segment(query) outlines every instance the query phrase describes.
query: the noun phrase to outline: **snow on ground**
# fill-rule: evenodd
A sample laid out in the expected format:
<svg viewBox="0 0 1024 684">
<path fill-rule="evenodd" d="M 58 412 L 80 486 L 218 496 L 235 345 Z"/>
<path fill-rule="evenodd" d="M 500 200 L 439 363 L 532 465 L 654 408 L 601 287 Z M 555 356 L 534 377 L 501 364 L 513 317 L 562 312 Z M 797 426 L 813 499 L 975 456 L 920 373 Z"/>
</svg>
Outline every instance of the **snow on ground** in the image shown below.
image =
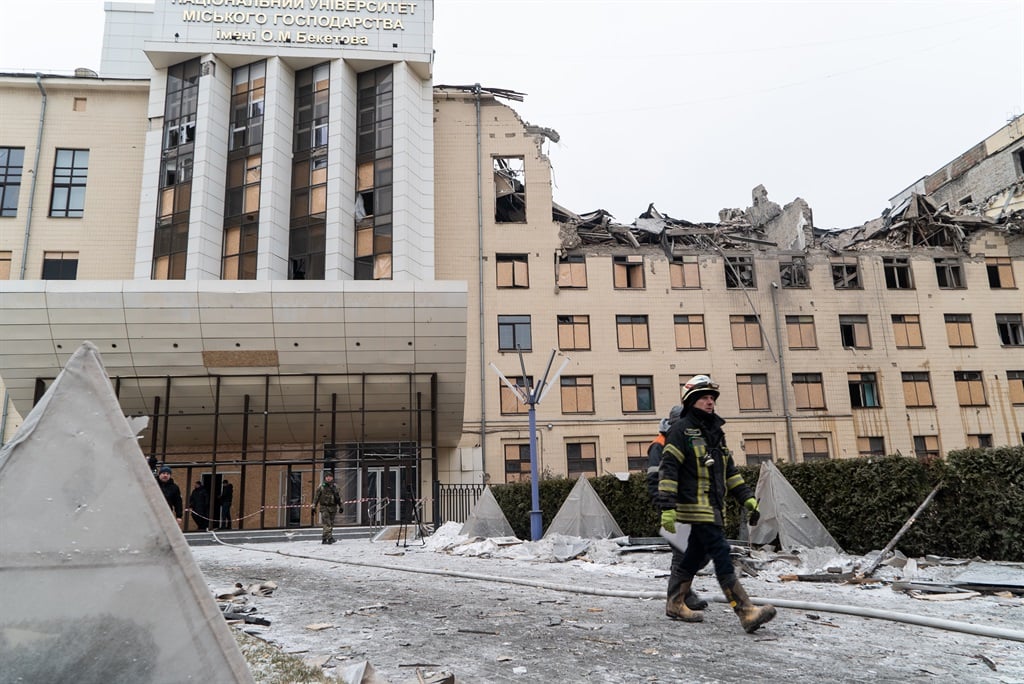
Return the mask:
<svg viewBox="0 0 1024 684">
<path fill-rule="evenodd" d="M 1024 683 L 1024 641 L 834 612 L 827 606 L 850 606 L 999 629 L 1024 640 L 1024 598 L 986 593 L 960 600 L 924 600 L 893 589 L 893 581 L 949 583 L 965 573 L 1000 570 L 1020 579 L 1024 566 L 939 559 L 908 559 L 903 567 L 882 564 L 869 584 L 793 581 L 792 575 L 823 575 L 862 567 L 870 560 L 817 548 L 779 555 L 753 549 L 743 562 L 755 575 L 741 579 L 751 597 L 814 605 L 810 608 L 779 607 L 779 616 L 754 635 L 745 635 L 727 606 L 708 567 L 695 581 L 695 589 L 712 602 L 700 626 L 666 620 L 662 606 L 671 554 L 654 550 L 626 552 L 616 541 L 558 537 L 527 543 L 512 538 L 468 539 L 458 534 L 459 524 L 448 523 L 428 538 L 399 545 L 393 541 L 345 540 L 331 546 L 305 541 L 238 546 L 195 547 L 192 551 L 214 594 L 234 584 L 273 581 L 280 587 L 269 597 L 246 597 L 255 614 L 271 620 L 270 627 L 246 627 L 288 652 L 311 658 L 334 673 L 365 659 L 389 682 L 417 682 L 429 669 L 451 672 L 457 682 L 554 681 L 571 682 L 764 681 L 952 681 Z M 722 649 L 740 649 L 742 663 L 722 657 Z"/>
</svg>

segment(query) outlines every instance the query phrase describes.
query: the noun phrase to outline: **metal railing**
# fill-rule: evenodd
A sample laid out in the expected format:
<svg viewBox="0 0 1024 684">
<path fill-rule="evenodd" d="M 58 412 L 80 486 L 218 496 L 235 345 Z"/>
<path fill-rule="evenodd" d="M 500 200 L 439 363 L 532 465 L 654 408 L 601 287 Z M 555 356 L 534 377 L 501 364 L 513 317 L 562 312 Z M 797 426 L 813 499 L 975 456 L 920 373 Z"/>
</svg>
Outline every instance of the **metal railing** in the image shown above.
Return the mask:
<svg viewBox="0 0 1024 684">
<path fill-rule="evenodd" d="M 472 512 L 485 488 L 484 484 L 445 484 L 435 481 L 433 485 L 434 495 L 434 521 L 435 529 L 449 521 L 464 523 Z"/>
</svg>

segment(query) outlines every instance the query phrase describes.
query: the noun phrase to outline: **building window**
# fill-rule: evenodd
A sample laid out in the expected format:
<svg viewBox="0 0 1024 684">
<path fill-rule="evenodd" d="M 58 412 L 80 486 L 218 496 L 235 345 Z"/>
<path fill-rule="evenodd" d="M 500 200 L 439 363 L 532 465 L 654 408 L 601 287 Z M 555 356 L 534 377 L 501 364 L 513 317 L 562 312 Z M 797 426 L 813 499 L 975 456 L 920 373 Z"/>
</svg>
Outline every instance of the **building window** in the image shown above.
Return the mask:
<svg viewBox="0 0 1024 684">
<path fill-rule="evenodd" d="M 78 252 L 44 252 L 41 280 L 75 280 L 77 277 L 77 271 L 79 256 Z"/>
<path fill-rule="evenodd" d="M 736 378 L 739 411 L 770 410 L 767 374 L 738 374 Z"/>
<path fill-rule="evenodd" d="M 646 473 L 648 466 L 648 459 L 646 451 L 650 443 L 649 441 L 631 441 L 627 440 L 625 446 L 627 461 L 627 469 L 631 472 L 637 472 Z"/>
<path fill-rule="evenodd" d="M 852 408 L 872 408 L 881 406 L 878 391 L 877 381 L 875 373 L 859 373 L 848 373 L 848 380 L 849 394 Z"/>
<path fill-rule="evenodd" d="M 1011 259 L 1008 257 L 987 257 L 985 261 L 990 288 L 995 289 L 1011 289 L 1015 287 L 1015 282 L 1012 267 Z"/>
<path fill-rule="evenodd" d="M 792 377 L 795 396 L 796 409 L 816 410 L 826 408 L 824 395 L 822 375 L 818 373 L 794 373 Z"/>
<path fill-rule="evenodd" d="M 225 228 L 222 261 L 222 280 L 256 280 L 257 251 L 258 243 L 258 225 L 248 224 L 247 225 Z"/>
<path fill-rule="evenodd" d="M 528 254 L 496 254 L 497 277 L 496 284 L 498 288 L 529 288 Z"/>
<path fill-rule="evenodd" d="M 894 332 L 896 348 L 922 348 L 924 347 L 919 315 L 913 314 L 894 314 L 891 316 Z"/>
<path fill-rule="evenodd" d="M 916 371 L 918 372 L 902 372 L 902 382 L 906 407 L 934 407 L 930 385 L 930 381 L 929 372 Z"/>
<path fill-rule="evenodd" d="M 856 257 L 837 257 L 830 260 L 833 281 L 835 289 L 862 289 L 862 285 L 860 275 L 859 264 Z"/>
<path fill-rule="evenodd" d="M 561 411 L 565 414 L 594 414 L 594 392 L 592 376 L 560 376 L 561 400 Z"/>
<path fill-rule="evenodd" d="M 500 414 L 506 415 L 529 414 L 529 405 L 521 400 L 504 382 L 500 381 Z M 507 380 L 514 385 L 519 388 L 524 395 L 528 394 L 532 390 L 533 384 L 533 376 L 508 376 Z"/>
<path fill-rule="evenodd" d="M 84 214 L 85 191 L 88 172 L 89 150 L 57 149 L 54 169 L 50 211 L 50 217 L 61 218 L 81 218 Z"/>
<path fill-rule="evenodd" d="M 928 460 L 940 457 L 938 436 L 934 435 L 915 435 L 913 438 L 914 448 L 916 457 L 921 460 Z"/>
<path fill-rule="evenodd" d="M 871 344 L 869 332 L 868 317 L 865 315 L 839 315 L 839 321 L 842 345 L 844 348 L 863 349 L 867 349 L 871 348 Z"/>
<path fill-rule="evenodd" d="M 1016 405 L 1024 405 L 1024 370 L 1011 370 L 1007 372 L 1008 393 L 1011 404 Z"/>
<path fill-rule="evenodd" d="M 293 108 L 294 123 L 289 238 L 289 280 L 324 280 L 326 273 L 326 222 L 330 77 L 330 65 L 325 63 L 296 72 Z M 356 254 L 367 255 L 373 252 L 373 220 L 366 217 L 364 211 L 356 218 Z M 371 192 L 373 187 L 373 164 L 362 164 L 358 169 L 356 196 L 362 191 Z M 366 140 L 362 144 L 371 145 L 372 141 Z"/>
<path fill-rule="evenodd" d="M 994 444 L 992 435 L 987 433 L 981 433 L 977 434 L 967 434 L 967 446 L 970 448 L 980 449 L 985 448 L 992 448 Z"/>
<path fill-rule="evenodd" d="M 557 320 L 559 350 L 587 350 L 591 348 L 589 324 L 589 315 L 558 315 Z"/>
<path fill-rule="evenodd" d="M 800 439 L 803 462 L 823 461 L 829 459 L 829 449 L 827 437 L 817 436 L 812 437 L 801 437 Z"/>
<path fill-rule="evenodd" d="M 0 217 L 16 217 L 23 169 L 24 155 L 24 148 L 0 147 Z"/>
<path fill-rule="evenodd" d="M 163 137 L 157 213 L 155 221 L 153 254 L 151 276 L 153 280 L 184 279 L 186 274 L 196 122 L 198 107 L 198 89 L 200 73 L 200 60 L 196 58 L 167 68 Z"/>
<path fill-rule="evenodd" d="M 557 264 L 557 284 L 559 288 L 576 289 L 582 289 L 587 287 L 586 257 L 582 255 L 567 255 L 569 256 L 559 258 Z"/>
<path fill-rule="evenodd" d="M 786 260 L 780 261 L 780 283 L 782 288 L 809 288 L 809 273 L 805 257 L 801 256 L 794 256 Z"/>
<path fill-rule="evenodd" d="M 951 348 L 960 347 L 975 347 L 971 314 L 944 314 L 948 343 Z"/>
<path fill-rule="evenodd" d="M 525 165 L 523 156 L 493 157 L 493 170 L 495 197 L 495 223 L 522 223 L 526 221 Z"/>
<path fill-rule="evenodd" d="M 886 285 L 887 289 L 914 289 L 911 266 L 908 257 L 883 257 L 883 266 Z"/>
<path fill-rule="evenodd" d="M 358 74 L 356 169 L 355 245 L 354 276 L 356 280 L 374 280 L 393 279 L 393 142 L 394 88 L 393 66 L 387 66 Z"/>
<path fill-rule="evenodd" d="M 865 437 L 857 437 L 858 455 L 862 457 L 885 457 L 884 437 L 880 436 L 867 436 Z"/>
<path fill-rule="evenodd" d="M 724 261 L 725 269 L 725 280 L 727 289 L 733 289 L 756 288 L 756 283 L 753 256 L 727 256 Z"/>
<path fill-rule="evenodd" d="M 670 281 L 672 289 L 697 289 L 701 288 L 700 281 L 699 264 L 697 255 L 673 256 L 669 264 Z"/>
<path fill-rule="evenodd" d="M 771 437 L 759 437 L 743 436 L 742 441 L 742 445 L 745 455 L 746 461 L 746 465 L 750 466 L 759 465 L 766 462 L 770 463 L 773 459 L 773 446 Z"/>
<path fill-rule="evenodd" d="M 73 101 L 73 105 L 72 109 L 76 112 L 82 112 L 86 111 L 87 107 L 87 98 L 81 97 L 75 97 Z"/>
<path fill-rule="evenodd" d="M 786 321 L 789 349 L 817 349 L 815 328 L 813 316 L 809 315 L 796 315 L 792 316 L 786 315 Z"/>
<path fill-rule="evenodd" d="M 730 315 L 730 327 L 733 349 L 762 349 L 762 342 L 759 321 L 757 315 Z"/>
<path fill-rule="evenodd" d="M 233 69 L 232 74 L 231 120 L 230 122 L 231 134 L 229 145 L 231 151 L 262 143 L 266 78 L 266 61 L 262 61 Z"/>
<path fill-rule="evenodd" d="M 616 315 L 616 321 L 618 349 L 624 351 L 637 351 L 650 349 L 648 330 L 648 317 L 644 315 Z"/>
<path fill-rule="evenodd" d="M 1021 314 L 996 314 L 996 322 L 1000 341 L 1003 346 L 1024 346 L 1024 325 Z"/>
<path fill-rule="evenodd" d="M 522 482 L 531 482 L 531 470 L 530 447 L 528 443 L 521 444 L 505 444 L 504 449 L 505 471 L 505 483 Z"/>
<path fill-rule="evenodd" d="M 651 413 L 655 412 L 654 401 L 653 376 L 620 376 L 621 404 L 623 413 Z"/>
<path fill-rule="evenodd" d="M 645 289 L 643 256 L 639 255 L 613 256 L 613 281 L 615 289 Z"/>
<path fill-rule="evenodd" d="M 12 251 L 0 251 L 0 280 L 9 280 L 11 276 L 12 258 Z"/>
<path fill-rule="evenodd" d="M 965 283 L 962 264 L 959 258 L 944 257 L 934 259 L 938 287 L 942 289 L 961 289 L 965 288 Z"/>
<path fill-rule="evenodd" d="M 531 319 L 530 315 L 498 315 L 498 351 L 514 351 L 518 350 L 527 351 L 532 350 Z"/>
<path fill-rule="evenodd" d="M 980 371 L 954 371 L 954 377 L 959 406 L 983 406 L 987 405 L 982 374 Z"/>
<path fill-rule="evenodd" d="M 597 473 L 597 454 L 595 442 L 566 443 L 566 457 L 568 478 L 572 479 L 580 477 L 595 477 Z"/>
<path fill-rule="evenodd" d="M 699 350 L 706 349 L 706 339 L 704 325 L 704 316 L 700 314 L 681 314 L 674 316 L 675 341 L 677 350 Z"/>
<path fill-rule="evenodd" d="M 259 206 L 261 171 L 261 153 L 229 159 L 228 164 L 224 229 L 224 241 L 222 251 L 222 280 L 256 279 L 257 251 L 259 232 Z"/>
</svg>

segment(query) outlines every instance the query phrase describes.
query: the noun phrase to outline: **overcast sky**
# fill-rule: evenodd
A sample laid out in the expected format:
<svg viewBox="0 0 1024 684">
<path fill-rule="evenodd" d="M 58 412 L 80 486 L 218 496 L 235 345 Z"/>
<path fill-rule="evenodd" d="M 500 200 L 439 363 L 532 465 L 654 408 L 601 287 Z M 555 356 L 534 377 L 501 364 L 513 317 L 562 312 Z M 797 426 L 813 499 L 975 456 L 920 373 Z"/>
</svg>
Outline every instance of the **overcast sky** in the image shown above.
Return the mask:
<svg viewBox="0 0 1024 684">
<path fill-rule="evenodd" d="M 792 2 L 539 0 L 436 0 L 434 84 L 478 84 L 526 93 L 526 101 L 512 104 L 527 122 L 557 130 L 562 140 L 544 145 L 553 163 L 555 201 L 579 213 L 603 207 L 627 225 L 652 203 L 664 214 L 693 221 L 716 221 L 719 208 L 749 206 L 752 188 L 763 183 L 771 200 L 783 205 L 800 196 L 810 204 L 817 228 L 847 228 L 880 215 L 889 198 L 1001 128 L 1009 118 L 1024 113 L 1024 0 Z M 69 71 L 82 66 L 99 70 L 104 0 L 27 0 L 5 3 L 0 11 L 0 70 Z"/>
</svg>

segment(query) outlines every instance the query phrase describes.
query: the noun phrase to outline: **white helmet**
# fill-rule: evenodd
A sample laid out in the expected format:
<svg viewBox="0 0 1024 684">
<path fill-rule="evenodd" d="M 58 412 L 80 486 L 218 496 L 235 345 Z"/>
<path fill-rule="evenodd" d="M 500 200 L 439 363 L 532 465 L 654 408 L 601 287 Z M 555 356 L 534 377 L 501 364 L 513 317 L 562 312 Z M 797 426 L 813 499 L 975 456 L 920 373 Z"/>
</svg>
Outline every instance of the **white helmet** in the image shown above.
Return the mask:
<svg viewBox="0 0 1024 684">
<path fill-rule="evenodd" d="M 709 376 L 705 375 L 698 375 L 691 378 L 684 386 L 684 391 L 682 397 L 683 407 L 690 407 L 700 396 L 711 395 L 716 401 L 719 396 L 719 385 L 711 380 Z"/>
</svg>

